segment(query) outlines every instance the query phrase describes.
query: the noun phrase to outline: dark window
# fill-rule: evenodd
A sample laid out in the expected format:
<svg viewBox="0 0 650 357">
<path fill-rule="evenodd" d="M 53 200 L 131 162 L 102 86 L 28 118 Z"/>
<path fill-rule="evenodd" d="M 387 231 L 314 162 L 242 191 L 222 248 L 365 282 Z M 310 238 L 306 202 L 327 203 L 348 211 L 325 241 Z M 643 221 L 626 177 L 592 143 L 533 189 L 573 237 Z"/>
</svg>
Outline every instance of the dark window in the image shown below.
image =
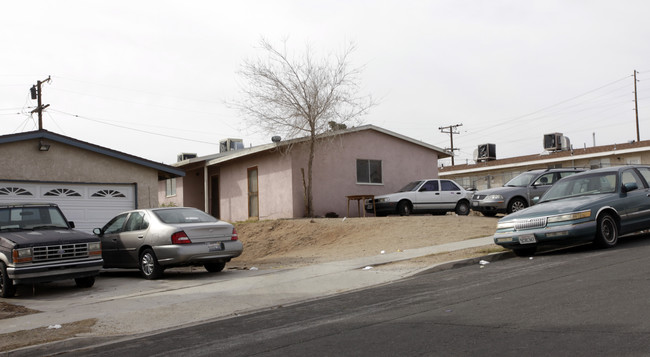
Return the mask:
<svg viewBox="0 0 650 357">
<path fill-rule="evenodd" d="M 441 180 L 441 187 L 442 191 L 460 191 L 460 188 L 452 182 L 450 181 L 445 180 Z"/>
<path fill-rule="evenodd" d="M 432 181 L 428 181 L 424 184 L 422 186 L 419 190 L 420 192 L 431 191 L 439 191 L 439 187 L 438 182 L 437 180 L 430 180 Z"/>
<path fill-rule="evenodd" d="M 124 213 L 114 218 L 108 223 L 105 226 L 103 230 L 104 233 L 107 234 L 113 233 L 117 233 L 121 232 L 125 222 L 127 215 L 128 214 Z"/>
<path fill-rule="evenodd" d="M 357 159 L 357 183 L 366 183 L 379 184 L 383 183 L 382 168 L 382 162 L 379 160 Z"/>
</svg>

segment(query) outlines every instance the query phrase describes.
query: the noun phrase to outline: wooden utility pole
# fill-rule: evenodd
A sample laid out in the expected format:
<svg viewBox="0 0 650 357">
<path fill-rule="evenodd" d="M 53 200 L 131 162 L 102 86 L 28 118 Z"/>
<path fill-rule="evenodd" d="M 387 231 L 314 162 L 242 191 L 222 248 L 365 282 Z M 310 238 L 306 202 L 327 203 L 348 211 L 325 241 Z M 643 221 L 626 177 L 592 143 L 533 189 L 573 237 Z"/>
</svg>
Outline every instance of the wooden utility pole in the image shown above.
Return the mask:
<svg viewBox="0 0 650 357">
<path fill-rule="evenodd" d="M 636 76 L 637 72 L 638 71 L 634 70 L 634 94 L 635 106 L 636 124 L 637 142 L 641 141 L 640 140 L 639 122 L 638 113 L 637 93 L 637 81 Z"/>
<path fill-rule="evenodd" d="M 38 112 L 38 125 L 39 131 L 43 129 L 42 117 L 42 113 L 45 108 L 49 107 L 50 104 L 42 105 L 42 91 L 41 87 L 43 83 L 49 82 L 51 79 L 50 75 L 48 78 L 43 81 L 38 80 L 36 85 L 30 88 L 31 96 L 32 99 L 37 99 L 38 103 L 37 107 L 31 113 Z"/>
<path fill-rule="evenodd" d="M 445 133 L 450 134 L 450 138 L 451 144 L 450 142 L 451 148 L 449 149 L 451 152 L 451 162 L 453 167 L 454 165 L 454 150 L 458 150 L 454 148 L 453 139 L 453 134 L 461 134 L 455 130 L 457 127 L 462 126 L 462 122 L 461 124 L 452 125 L 444 127 L 439 127 L 439 131 L 440 129 L 442 133 Z"/>
</svg>

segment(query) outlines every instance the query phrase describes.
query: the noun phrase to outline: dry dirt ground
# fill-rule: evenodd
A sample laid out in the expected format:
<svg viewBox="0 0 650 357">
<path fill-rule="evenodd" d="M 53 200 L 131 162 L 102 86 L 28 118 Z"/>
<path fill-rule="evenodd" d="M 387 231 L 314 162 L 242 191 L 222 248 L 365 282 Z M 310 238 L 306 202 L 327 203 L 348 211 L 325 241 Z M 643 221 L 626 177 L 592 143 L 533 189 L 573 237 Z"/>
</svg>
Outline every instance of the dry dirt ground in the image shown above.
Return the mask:
<svg viewBox="0 0 650 357">
<path fill-rule="evenodd" d="M 284 269 L 331 261 L 345 260 L 360 257 L 378 255 L 383 251 L 388 253 L 493 235 L 496 228 L 497 219 L 475 215 L 463 216 L 450 214 L 443 216 L 431 216 L 427 215 L 403 217 L 331 218 L 276 220 L 235 223 L 240 239 L 244 245 L 244 253 L 227 264 L 227 269 Z M 44 327 L 33 330 L 0 335 L 0 352 L 31 345 L 64 339 L 91 332 L 96 320 L 90 319 L 60 326 Z M 485 255 L 502 249 L 496 246 L 489 246 L 418 258 L 394 264 L 404 267 L 417 269 L 443 262 Z M 0 319 L 39 312 L 10 304 L 10 299 L 0 303 Z"/>
</svg>

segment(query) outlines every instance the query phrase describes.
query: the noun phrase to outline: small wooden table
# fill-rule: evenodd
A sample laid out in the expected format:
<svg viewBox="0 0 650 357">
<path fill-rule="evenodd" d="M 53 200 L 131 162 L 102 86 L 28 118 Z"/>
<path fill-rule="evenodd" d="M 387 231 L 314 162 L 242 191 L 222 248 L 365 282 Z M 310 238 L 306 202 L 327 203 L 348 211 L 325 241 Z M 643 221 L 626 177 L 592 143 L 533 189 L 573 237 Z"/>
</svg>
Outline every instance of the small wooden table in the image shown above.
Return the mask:
<svg viewBox="0 0 650 357">
<path fill-rule="evenodd" d="M 373 208 L 373 212 L 376 216 L 376 211 L 374 201 L 374 195 L 348 195 L 350 196 L 346 196 L 348 201 L 347 204 L 347 216 L 349 216 L 349 209 L 350 201 L 353 200 L 357 201 L 358 211 L 359 217 L 361 217 L 361 201 L 363 201 L 367 199 L 371 199 L 372 200 Z M 365 217 L 365 204 L 364 206 L 363 213 L 363 217 Z"/>
</svg>

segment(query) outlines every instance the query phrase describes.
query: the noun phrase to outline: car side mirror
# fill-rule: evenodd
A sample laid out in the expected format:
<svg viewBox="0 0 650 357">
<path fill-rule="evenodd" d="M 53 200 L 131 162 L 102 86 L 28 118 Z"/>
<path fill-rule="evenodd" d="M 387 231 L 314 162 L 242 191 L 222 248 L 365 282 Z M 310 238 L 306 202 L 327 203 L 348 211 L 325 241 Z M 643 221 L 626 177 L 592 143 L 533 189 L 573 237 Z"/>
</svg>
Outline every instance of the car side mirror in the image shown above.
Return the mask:
<svg viewBox="0 0 650 357">
<path fill-rule="evenodd" d="M 103 234 L 102 229 L 100 228 L 94 228 L 93 231 L 94 234 L 98 236 L 102 236 Z"/>
<path fill-rule="evenodd" d="M 625 193 L 638 189 L 638 185 L 636 183 L 632 182 L 628 183 L 623 184 L 622 191 Z"/>
<path fill-rule="evenodd" d="M 68 223 L 69 227 L 73 229 L 76 228 L 75 223 L 72 221 L 68 221 Z"/>
<path fill-rule="evenodd" d="M 540 201 L 540 197 L 538 196 L 536 196 L 532 198 L 532 201 L 533 205 L 538 203 Z"/>
</svg>

